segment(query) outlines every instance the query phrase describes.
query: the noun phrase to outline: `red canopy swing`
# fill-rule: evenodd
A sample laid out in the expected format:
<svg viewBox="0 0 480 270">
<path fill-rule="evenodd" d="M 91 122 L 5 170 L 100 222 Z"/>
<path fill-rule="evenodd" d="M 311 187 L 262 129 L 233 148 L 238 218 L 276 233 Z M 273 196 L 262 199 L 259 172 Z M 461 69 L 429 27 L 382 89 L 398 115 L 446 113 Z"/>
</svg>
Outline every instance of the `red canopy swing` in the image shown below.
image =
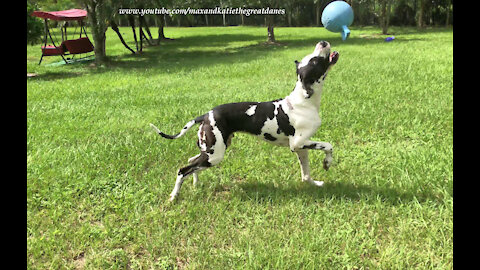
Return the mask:
<svg viewBox="0 0 480 270">
<path fill-rule="evenodd" d="M 87 15 L 87 11 L 79 9 L 71 9 L 69 10 L 47 12 L 41 11 L 33 11 L 32 16 L 43 18 L 45 22 L 45 41 L 43 46 L 41 46 L 42 54 L 39 64 L 41 63 L 44 56 L 61 56 L 65 63 L 69 64 L 64 55 L 73 55 L 72 58 L 77 54 L 82 54 L 92 52 L 95 48 L 88 38 L 83 22 Z M 62 30 L 62 42 L 58 47 L 55 43 L 51 35 L 48 25 L 48 19 L 58 21 L 78 21 L 80 28 L 80 38 L 67 40 L 67 26 L 66 23 Z M 49 37 L 53 45 L 47 45 L 47 38 Z M 85 35 L 85 37 L 82 37 L 82 30 Z"/>
</svg>

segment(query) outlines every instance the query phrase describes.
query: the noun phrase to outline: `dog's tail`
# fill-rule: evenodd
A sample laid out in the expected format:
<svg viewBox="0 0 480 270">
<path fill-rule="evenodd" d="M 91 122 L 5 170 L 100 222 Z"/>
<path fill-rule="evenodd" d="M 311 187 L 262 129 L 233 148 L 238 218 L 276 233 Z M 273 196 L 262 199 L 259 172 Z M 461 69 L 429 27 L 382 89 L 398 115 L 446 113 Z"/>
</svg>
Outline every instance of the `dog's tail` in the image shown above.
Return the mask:
<svg viewBox="0 0 480 270">
<path fill-rule="evenodd" d="M 150 123 L 150 127 L 151 127 L 160 135 L 165 138 L 170 139 L 176 139 L 181 137 L 192 127 L 196 124 L 203 122 L 205 115 L 202 115 L 188 122 L 183 128 L 180 132 L 175 135 L 169 135 L 162 132 L 154 125 Z"/>
</svg>

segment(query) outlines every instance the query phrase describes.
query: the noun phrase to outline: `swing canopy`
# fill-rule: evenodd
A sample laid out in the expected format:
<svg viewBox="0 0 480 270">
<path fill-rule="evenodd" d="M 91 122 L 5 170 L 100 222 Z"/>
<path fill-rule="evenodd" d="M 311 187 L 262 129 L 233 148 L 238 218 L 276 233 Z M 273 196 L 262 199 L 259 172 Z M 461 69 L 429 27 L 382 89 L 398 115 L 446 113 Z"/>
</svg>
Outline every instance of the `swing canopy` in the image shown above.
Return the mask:
<svg viewBox="0 0 480 270">
<path fill-rule="evenodd" d="M 60 21 L 70 21 L 74 20 L 76 21 L 85 19 L 87 16 L 87 11 L 80 9 L 69 9 L 71 10 L 55 11 L 48 12 L 44 11 L 33 11 L 32 16 L 38 17 L 40 18 L 53 20 Z"/>
</svg>

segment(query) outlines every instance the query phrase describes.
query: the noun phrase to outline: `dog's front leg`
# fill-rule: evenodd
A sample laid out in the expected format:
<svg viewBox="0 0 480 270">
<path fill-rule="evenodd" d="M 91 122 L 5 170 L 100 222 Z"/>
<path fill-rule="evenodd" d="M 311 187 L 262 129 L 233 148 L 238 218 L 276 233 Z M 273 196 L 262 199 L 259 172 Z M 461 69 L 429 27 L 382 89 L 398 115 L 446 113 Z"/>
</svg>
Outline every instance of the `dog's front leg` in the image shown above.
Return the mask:
<svg viewBox="0 0 480 270">
<path fill-rule="evenodd" d="M 316 186 L 323 186 L 324 182 L 322 181 L 315 181 L 311 179 L 310 172 L 308 154 L 308 149 L 300 149 L 296 151 L 295 152 L 298 158 L 301 169 L 302 181 L 307 182 Z"/>
<path fill-rule="evenodd" d="M 323 162 L 323 169 L 328 170 L 332 163 L 333 159 L 333 147 L 330 143 L 326 142 L 320 142 L 310 141 L 308 136 L 303 135 L 305 136 L 296 136 L 291 138 L 289 142 L 291 151 L 295 152 L 302 149 L 307 149 L 322 150 L 325 152 L 326 156 Z M 310 134 L 305 134 L 308 135 Z"/>
<path fill-rule="evenodd" d="M 333 147 L 330 143 L 326 142 L 307 141 L 302 148 L 303 149 L 309 149 L 322 150 L 325 152 L 326 156 L 323 162 L 323 169 L 328 170 L 333 160 Z"/>
</svg>

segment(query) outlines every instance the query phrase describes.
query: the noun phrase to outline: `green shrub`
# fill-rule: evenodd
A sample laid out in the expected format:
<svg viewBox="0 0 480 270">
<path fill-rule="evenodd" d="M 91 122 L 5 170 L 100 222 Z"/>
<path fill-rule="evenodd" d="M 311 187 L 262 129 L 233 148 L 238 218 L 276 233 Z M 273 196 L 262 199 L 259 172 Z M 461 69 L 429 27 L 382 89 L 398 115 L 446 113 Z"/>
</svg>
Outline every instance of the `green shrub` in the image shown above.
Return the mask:
<svg viewBox="0 0 480 270">
<path fill-rule="evenodd" d="M 41 38 L 43 31 L 43 25 L 40 19 L 39 19 L 35 17 L 31 16 L 32 12 L 36 10 L 37 6 L 29 1 L 27 1 L 27 44 L 33 44 L 38 43 L 41 39 Z"/>
</svg>

